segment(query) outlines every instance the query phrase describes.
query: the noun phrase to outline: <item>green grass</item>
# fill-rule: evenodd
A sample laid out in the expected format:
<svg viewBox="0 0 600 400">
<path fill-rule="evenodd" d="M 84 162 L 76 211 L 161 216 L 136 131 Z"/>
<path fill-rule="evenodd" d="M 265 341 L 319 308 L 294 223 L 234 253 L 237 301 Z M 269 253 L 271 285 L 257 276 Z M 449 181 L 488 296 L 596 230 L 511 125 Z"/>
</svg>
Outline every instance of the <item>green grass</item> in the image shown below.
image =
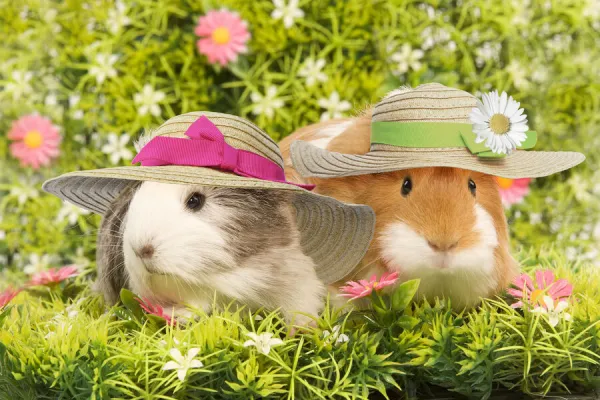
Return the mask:
<svg viewBox="0 0 600 400">
<path fill-rule="evenodd" d="M 244 309 L 227 309 L 210 314 L 198 314 L 198 320 L 171 327 L 144 316 L 130 301 L 105 311 L 102 301 L 89 291 L 88 276 L 41 293 L 21 293 L 0 325 L 0 392 L 8 393 L 6 398 L 145 398 L 168 399 L 201 398 L 366 398 L 375 392 L 394 398 L 426 392 L 433 386 L 439 386 L 472 398 L 486 398 L 495 390 L 508 389 L 534 395 L 553 393 L 591 393 L 600 383 L 600 270 L 584 265 L 569 265 L 558 252 L 548 250 L 538 254 L 519 254 L 526 270 L 553 268 L 558 277 L 569 279 L 574 285 L 573 301 L 568 311 L 574 316 L 571 322 L 563 320 L 553 329 L 545 316 L 511 308 L 509 298 L 487 299 L 478 309 L 454 314 L 444 302 L 407 304 L 414 291 L 404 284 L 395 294 L 396 301 L 386 297 L 387 306 L 369 311 L 355 311 L 345 314 L 327 309 L 317 320 L 317 326 L 292 336 L 276 312 L 251 313 Z M 173 346 L 185 354 L 189 348 L 200 348 L 197 358 L 205 365 L 199 369 L 191 369 L 182 383 L 174 372 L 161 369 L 171 359 L 168 352 Z M 248 332 L 271 332 L 285 341 L 282 345 L 273 347 L 267 355 L 258 353 L 255 347 L 243 347 Z M 349 339 L 346 343 L 337 343 L 322 334 L 338 324 Z"/>
</svg>

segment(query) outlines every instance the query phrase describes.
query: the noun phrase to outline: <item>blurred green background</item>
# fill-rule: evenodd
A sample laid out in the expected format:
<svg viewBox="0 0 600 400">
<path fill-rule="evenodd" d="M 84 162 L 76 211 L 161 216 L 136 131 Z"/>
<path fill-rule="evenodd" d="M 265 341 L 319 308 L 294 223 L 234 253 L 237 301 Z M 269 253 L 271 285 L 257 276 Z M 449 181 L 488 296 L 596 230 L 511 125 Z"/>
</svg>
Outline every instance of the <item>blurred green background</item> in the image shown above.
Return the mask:
<svg viewBox="0 0 600 400">
<path fill-rule="evenodd" d="M 318 1 L 236 0 L 208 1 L 167 0 L 109 1 L 24 1 L 0 0 L 0 286 L 25 280 L 25 275 L 51 267 L 74 263 L 84 267 L 93 266 L 98 217 L 78 210 L 41 191 L 41 182 L 66 171 L 128 164 L 134 153 L 132 142 L 146 128 L 155 127 L 172 116 L 189 111 L 208 110 L 237 114 L 255 122 L 278 140 L 301 126 L 327 118 L 356 113 L 399 85 L 438 82 L 479 94 L 493 89 L 508 91 L 527 110 L 531 128 L 539 132 L 537 150 L 568 150 L 586 153 L 587 163 L 564 173 L 534 181 L 524 201 L 507 209 L 514 245 L 529 247 L 554 246 L 572 260 L 598 261 L 599 160 L 600 132 L 600 0 L 429 1 L 379 0 Z M 224 66 L 213 64 L 197 49 L 195 28 L 201 15 L 223 8 L 239 14 L 251 35 L 246 53 Z M 11 154 L 8 134 L 16 121 L 35 112 L 51 121 L 60 131 L 59 155 L 48 165 L 37 169 L 22 166 Z"/>
</svg>

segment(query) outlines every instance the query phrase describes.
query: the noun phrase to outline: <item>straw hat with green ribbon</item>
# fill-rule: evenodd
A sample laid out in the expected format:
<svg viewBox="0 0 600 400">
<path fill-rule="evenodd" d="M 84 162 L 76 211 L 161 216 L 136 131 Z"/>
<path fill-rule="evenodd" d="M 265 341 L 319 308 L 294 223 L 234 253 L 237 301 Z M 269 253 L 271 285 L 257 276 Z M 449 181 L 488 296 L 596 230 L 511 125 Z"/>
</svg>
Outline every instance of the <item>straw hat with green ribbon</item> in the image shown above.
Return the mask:
<svg viewBox="0 0 600 400">
<path fill-rule="evenodd" d="M 306 142 L 298 141 L 291 144 L 291 156 L 294 167 L 302 176 L 328 178 L 387 172 L 412 168 L 429 167 L 452 167 L 471 170 L 507 178 L 541 177 L 568 169 L 584 161 L 584 155 L 576 152 L 553 152 L 531 151 L 537 140 L 537 133 L 528 129 L 526 116 L 520 104 L 504 93 L 493 92 L 483 95 L 483 102 L 465 91 L 430 82 L 412 89 L 404 88 L 392 92 L 372 108 L 372 114 L 370 151 L 362 155 L 341 154 L 316 147 Z"/>
<path fill-rule="evenodd" d="M 283 160 L 277 145 L 268 135 L 252 123 L 236 116 L 210 112 L 191 112 L 170 119 L 153 132 L 152 137 L 141 149 L 134 162 L 141 162 L 142 166 L 130 166 L 71 172 L 44 183 L 42 189 L 83 208 L 104 215 L 118 195 L 134 182 L 141 181 L 225 187 L 282 190 L 294 193 L 293 202 L 303 251 L 315 261 L 317 276 L 326 283 L 336 282 L 346 276 L 362 258 L 367 250 L 373 234 L 375 219 L 373 211 L 367 206 L 345 204 L 331 198 L 312 193 L 299 185 L 287 182 L 283 172 Z"/>
</svg>

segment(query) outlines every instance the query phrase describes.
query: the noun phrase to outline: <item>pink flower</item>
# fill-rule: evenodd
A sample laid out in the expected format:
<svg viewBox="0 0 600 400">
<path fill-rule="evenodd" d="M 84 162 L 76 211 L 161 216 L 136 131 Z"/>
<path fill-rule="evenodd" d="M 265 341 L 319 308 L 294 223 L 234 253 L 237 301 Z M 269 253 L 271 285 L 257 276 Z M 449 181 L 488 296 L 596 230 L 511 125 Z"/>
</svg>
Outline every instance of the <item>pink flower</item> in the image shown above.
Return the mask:
<svg viewBox="0 0 600 400">
<path fill-rule="evenodd" d="M 165 320 L 167 324 L 173 326 L 177 321 L 169 315 L 165 313 L 163 308 L 160 305 L 152 303 L 148 298 L 135 298 L 138 303 L 140 304 L 141 308 L 149 314 L 154 315 L 161 318 Z"/>
<path fill-rule="evenodd" d="M 520 203 L 529 192 L 529 185 L 531 181 L 531 178 L 512 179 L 496 177 L 502 201 L 503 204 L 507 207 L 514 204 Z"/>
<path fill-rule="evenodd" d="M 517 287 L 516 289 L 512 288 L 508 289 L 508 293 L 514 297 L 521 300 L 511 305 L 514 308 L 523 307 L 523 301 L 532 306 L 540 306 L 546 309 L 546 305 L 543 300 L 544 295 L 552 298 L 556 304 L 561 301 L 566 300 L 572 293 L 573 287 L 566 279 L 560 279 L 556 280 L 552 271 L 548 270 L 537 270 L 535 273 L 535 283 L 530 276 L 526 274 L 522 274 L 513 280 L 513 285 Z"/>
<path fill-rule="evenodd" d="M 378 282 L 376 275 L 372 276 L 369 281 L 363 280 L 359 280 L 358 282 L 352 281 L 347 282 L 347 285 L 340 288 L 343 293 L 339 296 L 348 297 L 352 300 L 365 297 L 371 294 L 373 290 L 379 290 L 387 286 L 393 285 L 398 280 L 398 272 L 392 273 L 384 273 Z"/>
<path fill-rule="evenodd" d="M 30 166 L 37 170 L 41 165 L 47 166 L 52 158 L 56 158 L 59 154 L 58 148 L 61 138 L 57 127 L 53 126 L 49 119 L 34 114 L 22 117 L 12 123 L 12 127 L 7 136 L 11 140 L 15 142 L 10 145 L 10 152 L 15 158 L 19 159 L 22 166 Z"/>
<path fill-rule="evenodd" d="M 53 268 L 46 271 L 39 272 L 33 275 L 30 281 L 26 286 L 32 286 L 51 285 L 59 283 L 71 277 L 78 275 L 78 270 L 77 266 L 71 265 L 73 266 L 66 266 L 59 269 Z"/>
<path fill-rule="evenodd" d="M 245 53 L 247 50 L 246 43 L 251 36 L 247 29 L 247 23 L 234 13 L 226 11 L 209 11 L 206 15 L 199 18 L 199 22 L 195 30 L 195 34 L 203 39 L 197 40 L 197 46 L 200 53 L 206 55 L 211 64 L 217 62 L 224 66 L 231 61 L 236 61 L 238 53 Z"/>
<path fill-rule="evenodd" d="M 0 309 L 1 309 L 7 305 L 12 299 L 20 293 L 20 290 L 16 290 L 10 287 L 0 294 Z"/>
</svg>

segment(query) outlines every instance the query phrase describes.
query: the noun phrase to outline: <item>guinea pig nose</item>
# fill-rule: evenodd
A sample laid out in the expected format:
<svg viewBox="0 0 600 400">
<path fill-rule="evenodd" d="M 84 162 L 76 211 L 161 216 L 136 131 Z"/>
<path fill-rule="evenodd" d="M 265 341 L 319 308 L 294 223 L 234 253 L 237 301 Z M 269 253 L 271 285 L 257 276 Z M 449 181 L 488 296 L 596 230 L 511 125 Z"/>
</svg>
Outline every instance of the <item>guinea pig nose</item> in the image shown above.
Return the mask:
<svg viewBox="0 0 600 400">
<path fill-rule="evenodd" d="M 451 250 L 457 247 L 458 243 L 457 241 L 455 242 L 437 242 L 428 241 L 428 244 L 433 250 L 438 251 L 446 252 Z"/>
<path fill-rule="evenodd" d="M 139 256 L 137 257 L 148 259 L 150 258 L 154 255 L 155 249 L 151 244 L 147 244 L 143 246 L 135 253 Z"/>
</svg>

